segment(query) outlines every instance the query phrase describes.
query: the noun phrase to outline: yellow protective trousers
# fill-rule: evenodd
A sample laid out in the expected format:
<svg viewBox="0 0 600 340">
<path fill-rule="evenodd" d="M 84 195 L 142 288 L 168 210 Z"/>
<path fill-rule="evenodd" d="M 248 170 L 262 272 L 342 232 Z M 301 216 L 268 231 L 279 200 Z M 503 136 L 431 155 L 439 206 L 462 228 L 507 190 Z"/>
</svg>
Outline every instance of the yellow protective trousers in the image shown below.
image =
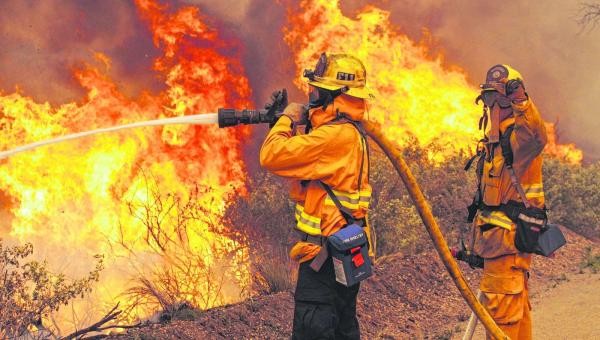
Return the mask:
<svg viewBox="0 0 600 340">
<path fill-rule="evenodd" d="M 484 260 L 484 267 L 483 276 L 480 284 L 480 288 L 484 295 L 483 303 L 500 328 L 513 340 L 523 340 L 532 338 L 532 327 L 527 280 L 528 276 L 528 270 L 532 256 L 524 254 L 511 254 L 502 256 L 497 258 Z"/>
</svg>

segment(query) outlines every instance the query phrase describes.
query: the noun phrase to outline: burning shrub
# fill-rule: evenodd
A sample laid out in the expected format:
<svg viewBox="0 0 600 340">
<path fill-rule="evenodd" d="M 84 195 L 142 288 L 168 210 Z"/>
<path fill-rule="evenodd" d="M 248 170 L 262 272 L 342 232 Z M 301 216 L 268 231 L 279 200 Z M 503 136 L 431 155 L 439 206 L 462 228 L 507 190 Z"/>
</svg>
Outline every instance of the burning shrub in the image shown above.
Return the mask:
<svg viewBox="0 0 600 340">
<path fill-rule="evenodd" d="M 137 243 L 131 240 L 121 239 L 118 244 L 128 251 L 136 266 L 144 267 L 132 287 L 128 288 L 123 294 L 127 301 L 126 315 L 130 318 L 153 311 L 161 311 L 163 316 L 170 319 L 183 309 L 205 309 L 224 304 L 238 301 L 244 297 L 246 282 L 242 282 L 246 276 L 247 255 L 245 236 L 227 229 L 219 219 L 214 218 L 214 212 L 206 210 L 219 205 L 210 195 L 212 188 L 197 184 L 189 193 L 165 192 L 160 189 L 158 179 L 148 175 L 144 189 L 125 203 L 133 220 L 129 223 L 137 223 L 144 227 L 143 237 L 139 241 L 149 250 L 143 254 L 144 258 L 137 258 Z M 148 265 L 148 258 L 152 259 Z"/>
<path fill-rule="evenodd" d="M 587 237 L 600 237 L 600 194 L 600 163 L 588 165 L 575 165 L 551 158 L 545 160 L 543 171 L 544 175 L 544 186 L 550 221 L 561 224 Z"/>
<path fill-rule="evenodd" d="M 216 252 L 209 255 L 187 248 L 178 251 L 162 254 L 159 263 L 151 269 L 149 273 L 143 273 L 135 282 L 134 286 L 126 290 L 123 296 L 127 298 L 128 307 L 127 313 L 141 307 L 145 311 L 158 311 L 160 315 L 160 320 L 177 319 L 182 310 L 203 310 L 232 301 L 230 296 L 224 291 L 228 280 L 232 280 L 231 273 L 236 271 L 229 262 L 227 258 L 233 254 L 218 254 L 216 247 L 212 249 Z M 215 257 L 219 259 L 214 263 L 208 262 L 206 257 Z"/>
<path fill-rule="evenodd" d="M 249 176 L 247 187 L 248 194 L 239 194 L 233 201 L 225 215 L 226 224 L 230 225 L 248 237 L 249 248 L 254 276 L 254 290 L 263 293 L 269 293 L 288 290 L 292 289 L 295 281 L 293 269 L 294 265 L 287 254 L 288 249 L 294 241 L 294 232 L 292 227 L 295 223 L 293 202 L 289 201 L 287 186 L 284 180 L 263 170 L 258 170 Z"/>
<path fill-rule="evenodd" d="M 49 271 L 46 263 L 26 259 L 33 254 L 33 246 L 29 242 L 21 246 L 5 247 L 0 239 L 0 287 L 0 338 L 13 338 L 26 335 L 33 330 L 38 331 L 39 335 L 48 337 L 53 333 L 44 328 L 43 321 L 54 312 L 59 310 L 61 306 L 68 305 L 70 301 L 91 292 L 93 284 L 98 281 L 100 272 L 103 268 L 103 260 L 101 256 L 96 256 L 97 262 L 95 269 L 90 272 L 88 276 L 75 280 L 68 280 L 64 274 L 55 274 Z"/>
</svg>

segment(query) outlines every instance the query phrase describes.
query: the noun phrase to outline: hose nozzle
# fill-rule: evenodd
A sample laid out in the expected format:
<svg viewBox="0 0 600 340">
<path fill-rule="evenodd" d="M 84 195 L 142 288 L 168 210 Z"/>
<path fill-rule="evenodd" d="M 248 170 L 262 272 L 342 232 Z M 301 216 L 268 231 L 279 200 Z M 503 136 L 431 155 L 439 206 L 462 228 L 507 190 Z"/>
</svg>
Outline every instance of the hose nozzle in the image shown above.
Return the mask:
<svg viewBox="0 0 600 340">
<path fill-rule="evenodd" d="M 246 109 L 240 110 L 225 108 L 220 108 L 218 111 L 218 123 L 220 128 L 236 126 L 242 124 L 246 125 L 251 124 L 272 123 L 276 115 L 271 116 L 268 114 L 268 110 L 250 110 Z"/>
<path fill-rule="evenodd" d="M 270 102 L 265 105 L 265 109 L 259 110 L 252 110 L 246 109 L 240 110 L 224 108 L 220 108 L 218 111 L 218 123 L 220 128 L 236 126 L 242 124 L 246 125 L 251 124 L 258 124 L 267 123 L 273 126 L 288 104 L 286 88 L 278 91 L 273 92 Z"/>
</svg>

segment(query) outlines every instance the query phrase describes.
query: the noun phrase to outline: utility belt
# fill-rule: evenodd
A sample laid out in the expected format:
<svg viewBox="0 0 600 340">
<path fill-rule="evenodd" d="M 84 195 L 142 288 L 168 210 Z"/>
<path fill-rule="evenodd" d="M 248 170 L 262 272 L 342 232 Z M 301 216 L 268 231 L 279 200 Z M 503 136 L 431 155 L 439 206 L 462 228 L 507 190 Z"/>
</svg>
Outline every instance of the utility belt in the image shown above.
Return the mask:
<svg viewBox="0 0 600 340">
<path fill-rule="evenodd" d="M 327 241 L 327 237 L 319 235 L 315 236 L 309 234 L 302 231 L 296 229 L 296 230 L 300 235 L 299 241 L 304 242 L 310 243 L 318 246 L 322 246 L 326 245 Z"/>
<path fill-rule="evenodd" d="M 333 262 L 336 279 L 337 282 L 348 287 L 352 286 L 369 277 L 372 276 L 372 264 L 368 254 L 369 244 L 368 238 L 365 230 L 366 224 L 365 219 L 354 219 L 352 215 L 344 208 L 339 200 L 328 185 L 322 182 L 319 182 L 331 198 L 346 221 L 346 225 L 336 232 L 328 236 L 314 236 L 300 231 L 302 241 L 321 246 L 321 250 L 311 262 L 310 267 L 317 272 L 319 271 L 327 259 L 331 256 Z"/>
<path fill-rule="evenodd" d="M 549 256 L 566 243 L 564 236 L 557 225 L 548 224 L 546 208 L 539 208 L 532 206 L 527 207 L 524 203 L 515 201 L 510 201 L 505 204 L 497 206 L 489 206 L 482 204 L 481 212 L 486 212 L 501 211 L 516 225 L 515 246 L 519 251 L 527 253 L 533 253 L 544 256 Z M 487 224 L 481 227 L 483 232 L 491 229 L 497 226 L 491 224 Z"/>
<path fill-rule="evenodd" d="M 487 212 L 500 211 L 507 215 L 513 222 L 517 220 L 519 215 L 524 211 L 528 209 L 524 203 L 516 201 L 509 201 L 505 204 L 503 204 L 496 206 L 490 206 L 483 203 L 483 200 L 480 199 L 480 195 L 478 193 L 474 199 L 472 204 L 468 208 L 468 213 L 467 222 L 472 223 L 478 211 L 485 211 Z M 535 212 L 536 214 L 542 211 L 545 219 L 545 210 L 533 207 L 530 207 L 530 209 L 540 210 Z"/>
<path fill-rule="evenodd" d="M 480 204 L 479 210 L 486 211 L 500 211 L 507 215 L 513 222 L 517 220 L 520 214 L 525 212 L 529 209 L 531 210 L 531 214 L 539 215 L 542 219 L 546 219 L 546 210 L 534 207 L 527 208 L 524 203 L 512 200 L 498 206 L 489 206 L 483 203 Z"/>
</svg>

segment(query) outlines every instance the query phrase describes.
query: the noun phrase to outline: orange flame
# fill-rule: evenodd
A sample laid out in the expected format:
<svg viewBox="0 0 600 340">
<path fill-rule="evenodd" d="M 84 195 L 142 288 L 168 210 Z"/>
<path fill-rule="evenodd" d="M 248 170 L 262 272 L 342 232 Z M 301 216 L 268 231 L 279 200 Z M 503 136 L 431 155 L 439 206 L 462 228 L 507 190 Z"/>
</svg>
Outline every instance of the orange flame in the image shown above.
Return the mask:
<svg viewBox="0 0 600 340">
<path fill-rule="evenodd" d="M 144 227 L 123 205 L 124 198 L 143 204 L 152 199 L 145 189 L 147 172 L 153 175 L 161 192 L 169 192 L 185 199 L 196 183 L 210 188 L 200 199 L 214 221 L 219 222 L 231 193 L 243 189 L 245 170 L 241 159 L 240 142 L 249 132 L 245 129 L 219 129 L 215 127 L 169 126 L 128 131 L 57 145 L 18 155 L 0 163 L 0 194 L 12 199 L 10 220 L 0 220 L 1 236 L 21 241 L 33 241 L 42 258 L 49 258 L 58 270 L 67 269 L 71 275 L 81 275 L 89 269 L 93 254 L 104 253 L 110 256 L 106 262 L 111 266 L 103 273 L 96 300 L 101 305 L 111 305 L 138 269 L 132 266 L 158 265 L 149 244 L 139 241 L 145 238 Z M 235 41 L 224 41 L 197 8 L 187 7 L 173 11 L 153 0 L 136 0 L 137 11 L 148 24 L 162 56 L 155 60 L 154 68 L 164 79 L 166 89 L 157 95 L 143 93 L 138 99 L 127 98 L 105 73 L 112 61 L 100 52 L 95 55 L 101 66 L 87 65 L 74 74 L 87 93 L 83 100 L 56 106 L 37 102 L 19 93 L 0 94 L 0 148 L 6 150 L 17 146 L 74 132 L 144 120 L 214 111 L 220 106 L 251 107 L 249 84 L 240 61 Z M 453 149 L 471 149 L 480 133 L 476 126 L 481 110 L 472 105 L 478 89 L 468 83 L 465 73 L 461 68 L 445 66 L 442 56 L 431 56 L 426 43 L 416 44 L 392 25 L 387 12 L 369 5 L 353 19 L 343 15 L 336 0 L 302 0 L 298 8 L 290 7 L 285 39 L 295 54 L 297 74 L 313 64 L 321 51 L 349 52 L 362 59 L 367 67 L 369 85 L 374 89 L 377 97 L 370 109 L 370 118 L 383 123 L 385 133 L 402 145 L 409 136 L 415 136 L 423 145 L 434 141 Z M 201 222 L 195 222 L 188 241 L 192 248 L 206 251 L 211 245 L 236 250 L 239 245 Z M 244 270 L 248 255 L 241 251 L 232 261 L 242 269 L 226 289 L 231 299 L 248 284 L 250 273 Z M 581 162 L 581 152 L 573 145 L 558 145 L 553 138 L 546 151 L 554 155 L 562 155 L 571 162 Z M 110 246 L 121 240 L 128 244 L 138 257 L 133 265 L 129 253 Z M 296 84 L 302 88 L 305 84 L 297 77 Z"/>
<path fill-rule="evenodd" d="M 199 199 L 217 224 L 226 207 L 228 194 L 243 188 L 245 169 L 241 160 L 240 141 L 248 132 L 243 129 L 219 129 L 215 126 L 169 126 L 162 128 L 138 129 L 61 144 L 22 154 L 2 162 L 0 169 L 0 190 L 12 198 L 11 221 L 0 221 L 3 237 L 33 242 L 37 251 L 57 268 L 66 270 L 70 275 L 81 275 L 91 268 L 92 254 L 107 254 L 110 266 L 102 274 L 102 280 L 98 287 L 97 306 L 110 305 L 139 271 L 132 266 L 128 253 L 110 245 L 123 240 L 138 255 L 139 261 L 135 266 L 157 265 L 148 244 L 140 241 L 145 238 L 145 227 L 140 221 L 133 218 L 122 202 L 126 198 L 142 204 L 152 199 L 144 189 L 146 183 L 145 174 L 152 174 L 160 191 L 172 193 L 185 199 L 196 184 L 211 188 Z M 184 8 L 170 14 L 154 1 L 141 0 L 135 2 L 142 17 L 147 20 L 154 35 L 154 41 L 164 54 L 155 61 L 155 68 L 165 78 L 166 90 L 156 95 L 145 93 L 135 99 L 127 98 L 101 68 L 88 65 L 75 73 L 76 78 L 87 91 L 87 96 L 79 103 L 73 102 L 54 107 L 47 103 L 39 103 L 19 93 L 0 95 L 0 148 L 5 150 L 21 145 L 70 133 L 144 120 L 214 111 L 221 106 L 251 106 L 248 82 L 235 51 L 235 46 L 220 39 L 217 33 L 204 23 L 205 17 L 195 8 Z M 191 248 L 201 251 L 213 246 L 235 249 L 240 246 L 212 229 L 203 222 L 195 221 L 187 241 Z M 233 261 L 241 266 L 236 271 L 237 277 L 224 287 L 229 302 L 237 297 L 249 280 L 249 273 L 243 270 L 247 255 L 239 251 Z M 96 59 L 106 68 L 110 67 L 110 58 L 97 52 Z M 205 261 L 212 261 L 209 253 Z"/>
<path fill-rule="evenodd" d="M 574 144 L 559 144 L 558 138 L 558 134 L 556 130 L 556 124 L 552 123 L 546 123 L 546 128 L 548 135 L 548 143 L 544 151 L 549 155 L 566 162 L 572 164 L 581 164 L 583 160 L 583 152 Z"/>
<path fill-rule="evenodd" d="M 444 66 L 443 55 L 432 57 L 425 43 L 418 44 L 412 41 L 390 22 L 390 12 L 369 5 L 357 14 L 355 18 L 349 18 L 342 13 L 338 0 L 302 0 L 297 8 L 291 5 L 288 9 L 289 27 L 284 29 L 285 39 L 293 51 L 297 68 L 296 74 L 301 75 L 303 69 L 314 66 L 320 53 L 324 51 L 354 54 L 363 61 L 367 69 L 367 83 L 374 90 L 376 99 L 371 102 L 370 118 L 382 124 L 385 134 L 402 145 L 413 135 L 423 146 L 433 142 L 449 147 L 448 153 L 458 150 L 472 150 L 481 133 L 476 126 L 482 110 L 473 104 L 479 90 L 468 82 L 465 72 L 457 66 Z M 548 150 L 559 149 L 566 153 L 571 147 L 552 144 Z M 300 76 L 295 81 L 298 86 L 307 89 Z M 439 160 L 443 159 L 444 155 L 429 155 Z"/>
</svg>

